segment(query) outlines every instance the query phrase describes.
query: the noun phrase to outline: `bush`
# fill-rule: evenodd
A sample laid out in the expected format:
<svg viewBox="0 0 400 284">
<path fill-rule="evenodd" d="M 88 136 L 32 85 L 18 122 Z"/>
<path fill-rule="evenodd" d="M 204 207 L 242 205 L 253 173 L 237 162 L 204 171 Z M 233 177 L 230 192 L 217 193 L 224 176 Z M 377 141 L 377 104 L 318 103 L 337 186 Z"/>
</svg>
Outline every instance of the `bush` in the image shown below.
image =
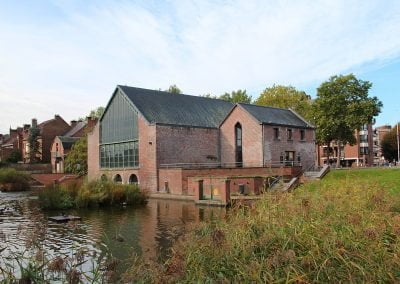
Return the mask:
<svg viewBox="0 0 400 284">
<path fill-rule="evenodd" d="M 16 163 L 20 161 L 22 161 L 22 155 L 20 151 L 18 150 L 13 150 L 9 156 L 6 160 L 6 162 L 11 163 Z"/>
<path fill-rule="evenodd" d="M 120 205 L 124 204 L 129 205 L 134 205 L 145 204 L 147 201 L 147 195 L 141 191 L 137 185 L 128 185 L 116 184 L 112 182 L 99 180 L 85 183 L 80 187 L 75 186 L 77 185 L 58 185 L 45 188 L 39 195 L 39 201 L 42 208 L 51 209 L 65 209 L 75 207 L 92 207 L 105 206 Z"/>
<path fill-rule="evenodd" d="M 17 169 L 9 168 L 0 168 L 0 191 L 21 191 L 28 190 L 29 188 L 30 175 L 25 172 L 15 170 Z"/>
</svg>

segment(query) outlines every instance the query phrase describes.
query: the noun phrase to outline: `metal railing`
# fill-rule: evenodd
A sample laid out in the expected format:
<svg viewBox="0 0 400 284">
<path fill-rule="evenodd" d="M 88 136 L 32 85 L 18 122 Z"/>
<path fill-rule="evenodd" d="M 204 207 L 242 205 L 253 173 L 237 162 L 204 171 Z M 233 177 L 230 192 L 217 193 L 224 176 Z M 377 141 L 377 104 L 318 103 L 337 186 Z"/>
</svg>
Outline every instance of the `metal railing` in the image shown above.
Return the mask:
<svg viewBox="0 0 400 284">
<path fill-rule="evenodd" d="M 236 162 L 226 163 L 215 162 L 211 163 L 176 163 L 164 164 L 160 164 L 159 168 L 241 168 L 264 167 L 300 167 L 302 162 L 292 161 L 269 161 L 264 163 L 254 162 L 234 163 Z"/>
</svg>

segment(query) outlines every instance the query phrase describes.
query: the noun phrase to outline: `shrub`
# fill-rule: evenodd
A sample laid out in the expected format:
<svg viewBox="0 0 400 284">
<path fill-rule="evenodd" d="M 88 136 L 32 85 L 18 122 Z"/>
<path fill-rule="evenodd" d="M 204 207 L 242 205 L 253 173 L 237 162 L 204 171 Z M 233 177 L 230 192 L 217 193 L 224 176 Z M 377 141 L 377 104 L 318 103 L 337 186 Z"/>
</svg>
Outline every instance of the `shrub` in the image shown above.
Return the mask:
<svg viewBox="0 0 400 284">
<path fill-rule="evenodd" d="M 29 188 L 29 183 L 30 177 L 28 173 L 20 171 L 15 170 L 17 169 L 9 168 L 0 168 L 0 190 L 3 191 L 19 191 L 28 190 Z"/>
<path fill-rule="evenodd" d="M 53 209 L 65 209 L 75 207 L 91 207 L 117 205 L 134 205 L 145 204 L 147 200 L 147 195 L 139 189 L 138 185 L 127 185 L 117 184 L 110 181 L 102 180 L 84 183 L 80 188 L 75 185 L 58 185 L 45 188 L 39 195 L 39 201 L 42 208 Z"/>
<path fill-rule="evenodd" d="M 68 209 L 74 207 L 74 201 L 72 197 L 72 191 L 65 187 L 64 186 L 56 185 L 55 186 L 51 185 L 43 189 L 39 194 L 39 202 L 42 208 L 47 209 Z"/>
</svg>

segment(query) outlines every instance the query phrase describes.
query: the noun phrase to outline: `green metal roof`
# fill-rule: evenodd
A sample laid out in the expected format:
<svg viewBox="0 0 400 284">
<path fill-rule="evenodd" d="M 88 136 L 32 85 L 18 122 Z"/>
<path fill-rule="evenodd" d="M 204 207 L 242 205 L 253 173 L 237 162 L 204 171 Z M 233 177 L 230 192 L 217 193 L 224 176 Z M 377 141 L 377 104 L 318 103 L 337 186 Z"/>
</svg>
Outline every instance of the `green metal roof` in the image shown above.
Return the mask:
<svg viewBox="0 0 400 284">
<path fill-rule="evenodd" d="M 148 121 L 154 123 L 176 125 L 213 128 L 218 128 L 220 124 L 225 118 L 233 107 L 235 105 L 223 100 L 194 96 L 179 94 L 173 94 L 168 92 L 153 90 L 124 86 L 117 86 L 125 94 Z"/>
<path fill-rule="evenodd" d="M 295 113 L 289 109 L 278 108 L 266 106 L 262 106 L 250 104 L 246 104 L 240 103 L 239 105 L 245 109 L 249 113 L 259 121 L 260 123 L 265 124 L 280 125 L 297 127 L 306 128 L 313 128 L 313 126 L 304 120 Z"/>
</svg>

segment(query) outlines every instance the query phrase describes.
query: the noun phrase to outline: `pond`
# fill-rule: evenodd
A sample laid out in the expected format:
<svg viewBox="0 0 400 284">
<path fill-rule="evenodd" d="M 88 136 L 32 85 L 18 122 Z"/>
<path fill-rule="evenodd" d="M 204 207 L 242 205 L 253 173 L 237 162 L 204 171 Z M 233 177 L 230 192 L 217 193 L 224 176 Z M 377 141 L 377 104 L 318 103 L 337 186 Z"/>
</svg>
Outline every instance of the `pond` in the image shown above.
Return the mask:
<svg viewBox="0 0 400 284">
<path fill-rule="evenodd" d="M 192 224 L 225 217 L 226 209 L 214 207 L 198 207 L 192 202 L 154 199 L 150 199 L 146 206 L 136 207 L 99 208 L 71 210 L 63 212 L 57 211 L 43 211 L 39 209 L 36 198 L 28 192 L 20 193 L 0 193 L 0 250 L 3 257 L 12 253 L 26 251 L 35 237 L 40 234 L 40 244 L 48 256 L 68 256 L 83 248 L 94 261 L 96 256 L 108 252 L 121 261 L 128 260 L 134 253 L 140 255 L 145 259 L 162 260 L 167 254 L 175 240 Z M 70 223 L 58 223 L 47 221 L 48 216 L 58 215 L 62 213 L 76 215 L 82 217 L 82 221 Z"/>
</svg>

